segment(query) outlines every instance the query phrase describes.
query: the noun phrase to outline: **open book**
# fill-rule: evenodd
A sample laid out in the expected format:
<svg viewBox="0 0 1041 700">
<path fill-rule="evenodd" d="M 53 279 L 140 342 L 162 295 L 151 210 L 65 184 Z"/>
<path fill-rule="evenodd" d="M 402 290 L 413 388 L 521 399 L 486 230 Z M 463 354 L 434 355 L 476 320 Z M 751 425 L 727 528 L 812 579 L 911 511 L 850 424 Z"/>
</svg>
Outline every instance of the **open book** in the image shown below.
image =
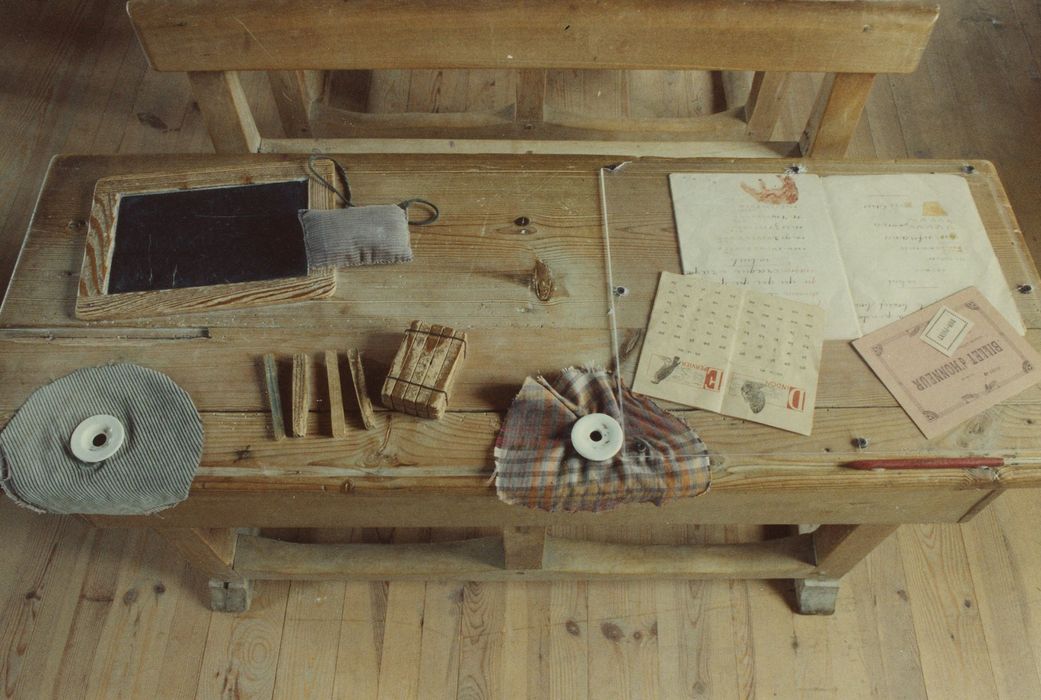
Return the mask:
<svg viewBox="0 0 1041 700">
<path fill-rule="evenodd" d="M 946 174 L 845 176 L 675 173 L 669 176 L 684 271 L 724 284 L 746 285 L 755 290 L 818 306 L 826 310 L 825 335 L 827 339 L 857 338 L 967 287 L 975 285 L 1021 335 L 1025 329 L 966 182 L 959 176 Z"/>
</svg>

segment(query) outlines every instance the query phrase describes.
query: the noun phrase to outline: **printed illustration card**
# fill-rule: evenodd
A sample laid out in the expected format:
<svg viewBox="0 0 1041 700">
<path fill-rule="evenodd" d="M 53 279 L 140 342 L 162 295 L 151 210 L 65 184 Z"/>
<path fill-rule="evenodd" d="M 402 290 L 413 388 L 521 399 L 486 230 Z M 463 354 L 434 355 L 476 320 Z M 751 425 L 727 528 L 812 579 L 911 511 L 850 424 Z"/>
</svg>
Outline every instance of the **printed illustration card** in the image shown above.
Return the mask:
<svg viewBox="0 0 1041 700">
<path fill-rule="evenodd" d="M 936 437 L 1003 400 L 1019 393 L 1041 380 L 1041 358 L 976 287 L 970 287 L 853 342 L 855 348 L 928 439 Z"/>
<path fill-rule="evenodd" d="M 811 431 L 820 363 L 825 313 L 821 308 L 753 291 L 747 288 L 716 284 L 691 275 L 679 275 L 662 272 L 633 387 L 639 393 L 808 435 Z"/>
</svg>

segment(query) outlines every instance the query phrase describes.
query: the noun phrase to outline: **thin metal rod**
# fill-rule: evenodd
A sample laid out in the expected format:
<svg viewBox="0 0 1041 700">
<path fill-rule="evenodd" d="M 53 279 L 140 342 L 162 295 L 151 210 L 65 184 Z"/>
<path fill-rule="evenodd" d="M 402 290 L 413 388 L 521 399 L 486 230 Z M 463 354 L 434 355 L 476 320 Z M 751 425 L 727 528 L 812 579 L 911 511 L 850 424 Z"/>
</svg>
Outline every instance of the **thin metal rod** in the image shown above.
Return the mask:
<svg viewBox="0 0 1041 700">
<path fill-rule="evenodd" d="M 625 441 L 624 437 L 626 432 L 621 373 L 621 360 L 619 346 L 617 317 L 615 299 L 615 287 L 613 277 L 610 236 L 605 178 L 606 168 L 601 167 L 599 171 L 599 183 L 604 240 L 604 250 L 607 279 L 607 289 L 609 306 L 608 311 L 610 325 L 615 378 L 620 421 L 623 433 L 623 455 L 625 450 Z"/>
</svg>

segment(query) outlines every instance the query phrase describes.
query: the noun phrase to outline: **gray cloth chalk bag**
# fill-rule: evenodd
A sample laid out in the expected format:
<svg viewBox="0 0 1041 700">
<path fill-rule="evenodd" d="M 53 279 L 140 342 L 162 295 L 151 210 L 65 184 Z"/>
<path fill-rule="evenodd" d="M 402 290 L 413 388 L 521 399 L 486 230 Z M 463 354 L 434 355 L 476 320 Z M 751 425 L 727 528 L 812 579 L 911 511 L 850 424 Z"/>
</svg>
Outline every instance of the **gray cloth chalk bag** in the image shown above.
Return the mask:
<svg viewBox="0 0 1041 700">
<path fill-rule="evenodd" d="M 33 510 L 65 514 L 135 515 L 152 513 L 172 506 L 185 499 L 202 457 L 203 433 L 201 418 L 188 394 L 163 373 L 129 363 L 82 368 L 34 391 L 0 434 L 0 485 L 11 499 Z"/>
<path fill-rule="evenodd" d="M 410 262 L 413 258 L 410 242 L 409 226 L 424 226 L 436 222 L 439 217 L 438 207 L 426 200 L 415 198 L 395 204 L 357 206 L 352 201 L 350 185 L 343 167 L 334 159 L 315 154 L 309 158 L 308 165 L 310 176 L 337 195 L 344 208 L 323 210 L 315 209 L 302 209 L 298 214 L 302 227 L 309 270 L 320 269 Z M 345 191 L 340 190 L 318 173 L 313 164 L 316 159 L 332 160 Z M 431 213 L 425 220 L 410 221 L 408 217 L 409 208 L 416 205 L 429 209 Z"/>
</svg>

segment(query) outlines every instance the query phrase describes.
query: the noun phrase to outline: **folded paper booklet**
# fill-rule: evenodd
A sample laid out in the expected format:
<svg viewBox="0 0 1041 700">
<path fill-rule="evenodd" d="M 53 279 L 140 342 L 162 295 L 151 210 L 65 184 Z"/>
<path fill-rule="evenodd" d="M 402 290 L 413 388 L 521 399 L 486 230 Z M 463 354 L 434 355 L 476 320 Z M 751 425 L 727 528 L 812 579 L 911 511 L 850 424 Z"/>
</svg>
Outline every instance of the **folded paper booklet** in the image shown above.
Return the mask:
<svg viewBox="0 0 1041 700">
<path fill-rule="evenodd" d="M 936 437 L 1003 400 L 1019 393 L 1041 380 L 1041 357 L 1015 330 L 977 288 L 970 287 L 853 342 L 855 348 L 928 439 Z"/>
<path fill-rule="evenodd" d="M 807 435 L 811 433 L 820 362 L 825 314 L 819 307 L 752 291 L 748 288 L 716 284 L 694 276 L 662 272 L 633 387 L 638 393 L 765 424 Z"/>
<path fill-rule="evenodd" d="M 976 285 L 1021 335 L 1025 330 L 965 178 L 954 174 L 903 174 L 862 176 L 795 174 L 676 173 L 669 176 L 684 273 L 699 275 L 720 283 L 744 285 L 758 291 L 820 306 L 829 312 L 824 332 L 827 339 L 848 339 L 862 336 L 967 287 Z"/>
</svg>

